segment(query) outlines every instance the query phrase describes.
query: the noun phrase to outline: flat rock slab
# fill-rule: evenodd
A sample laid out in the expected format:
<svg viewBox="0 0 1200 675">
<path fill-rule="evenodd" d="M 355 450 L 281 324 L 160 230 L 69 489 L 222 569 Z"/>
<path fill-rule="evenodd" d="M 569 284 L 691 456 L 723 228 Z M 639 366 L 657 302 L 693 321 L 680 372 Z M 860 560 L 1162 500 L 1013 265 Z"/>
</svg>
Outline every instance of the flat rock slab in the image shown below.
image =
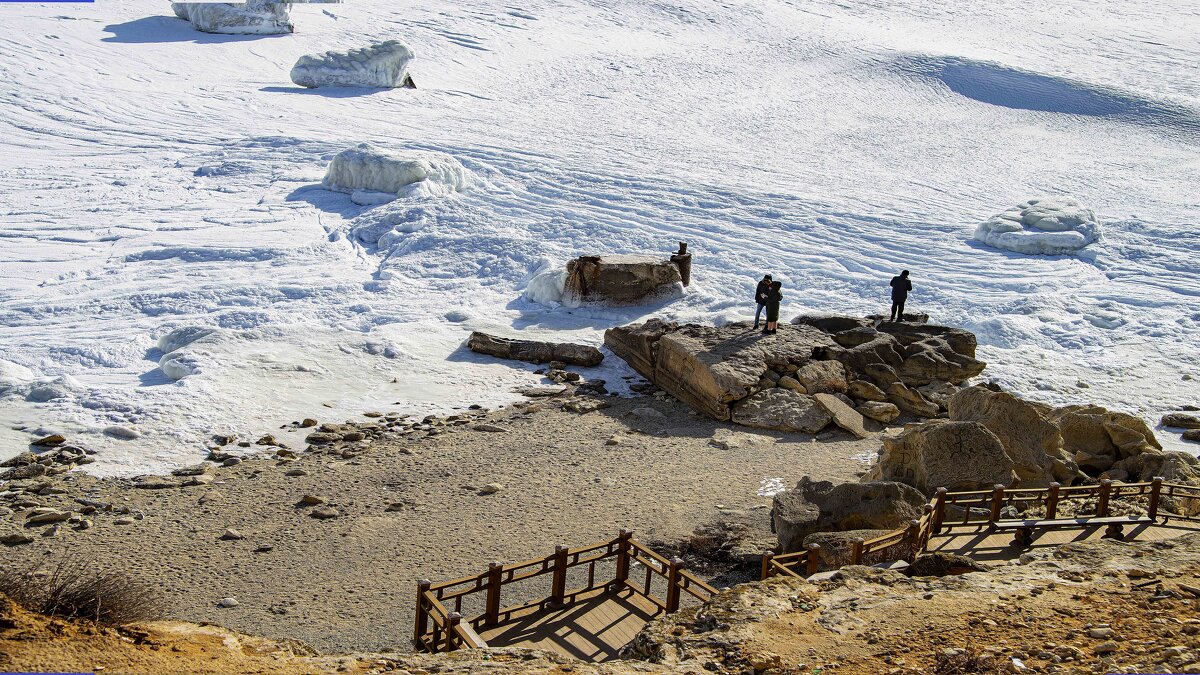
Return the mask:
<svg viewBox="0 0 1200 675">
<path fill-rule="evenodd" d="M 865 429 L 863 416 L 840 399 L 830 394 L 818 393 L 811 397 L 831 415 L 834 422 L 841 428 L 860 438 L 866 438 L 870 435 Z"/>
<path fill-rule="evenodd" d="M 794 432 L 817 433 L 830 423 L 832 415 L 811 396 L 800 394 L 787 389 L 774 388 L 761 391 L 738 403 L 733 409 L 733 421 L 744 426 Z"/>
<path fill-rule="evenodd" d="M 556 343 L 499 337 L 480 332 L 473 332 L 467 342 L 467 347 L 472 351 L 502 358 L 537 363 L 545 363 L 556 361 L 578 366 L 591 367 L 599 365 L 603 359 L 603 354 L 595 347 L 570 343 Z"/>
</svg>

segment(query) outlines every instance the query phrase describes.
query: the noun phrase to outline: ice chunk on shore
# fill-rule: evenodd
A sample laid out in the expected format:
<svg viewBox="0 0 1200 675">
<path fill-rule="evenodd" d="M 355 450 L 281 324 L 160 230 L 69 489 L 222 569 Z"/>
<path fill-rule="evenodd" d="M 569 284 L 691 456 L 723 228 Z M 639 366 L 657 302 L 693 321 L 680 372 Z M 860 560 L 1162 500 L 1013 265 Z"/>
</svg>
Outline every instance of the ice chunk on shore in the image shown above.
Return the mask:
<svg viewBox="0 0 1200 675">
<path fill-rule="evenodd" d="M 250 0 L 245 3 L 214 3 L 210 2 L 180 3 L 172 3 L 172 9 L 179 18 L 189 21 L 196 29 L 203 32 L 223 34 L 283 34 L 293 32 L 294 28 L 290 20 L 289 4 L 267 0 Z"/>
<path fill-rule="evenodd" d="M 176 381 L 201 372 L 203 360 L 193 347 L 202 344 L 219 341 L 221 330 L 214 328 L 190 326 L 176 329 L 158 339 L 157 346 L 163 354 L 159 361 L 159 367 L 166 377 Z"/>
<path fill-rule="evenodd" d="M 303 56 L 297 61 L 290 73 L 291 80 L 297 85 L 309 88 L 328 87 L 362 87 L 385 88 L 414 87 L 408 73 L 408 66 L 414 57 L 412 50 L 401 41 L 391 40 L 369 46 L 344 52 L 328 51 L 323 53 Z"/>
<path fill-rule="evenodd" d="M 529 280 L 524 293 L 526 297 L 535 302 L 548 305 L 563 304 L 567 273 L 565 269 L 559 267 L 544 270 L 537 273 Z"/>
<path fill-rule="evenodd" d="M 0 359 L 0 397 L 15 394 L 23 395 L 28 391 L 28 386 L 35 378 L 34 373 L 28 368 L 4 359 Z"/>
<path fill-rule="evenodd" d="M 974 239 L 990 246 L 1025 254 L 1044 255 L 1056 255 L 1073 253 L 1098 240 L 1100 236 L 1100 225 L 1094 213 L 1071 198 L 1043 198 L 1027 201 L 993 217 L 978 226 L 974 234 Z"/>
<path fill-rule="evenodd" d="M 385 192 L 403 197 L 416 196 L 441 196 L 467 189 L 470 184 L 470 173 L 457 159 L 444 153 L 416 151 L 388 151 L 365 143 L 338 153 L 328 168 L 322 184 L 328 189 L 351 193 L 358 191 Z"/>
</svg>

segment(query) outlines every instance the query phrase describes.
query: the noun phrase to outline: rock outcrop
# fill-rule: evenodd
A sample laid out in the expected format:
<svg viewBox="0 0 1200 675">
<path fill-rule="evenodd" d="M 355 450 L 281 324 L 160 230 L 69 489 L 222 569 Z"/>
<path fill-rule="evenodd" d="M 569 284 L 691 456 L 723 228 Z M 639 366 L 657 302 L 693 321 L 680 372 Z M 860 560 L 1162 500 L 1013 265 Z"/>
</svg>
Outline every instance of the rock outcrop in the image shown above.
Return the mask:
<svg viewBox="0 0 1200 675">
<path fill-rule="evenodd" d="M 772 521 L 779 540 L 780 551 L 786 553 L 803 549 L 805 537 L 818 532 L 860 530 L 893 530 L 907 525 L 909 521 L 921 517 L 928 499 L 913 487 L 895 482 L 845 483 L 836 485 L 826 481 L 812 481 L 806 476 L 792 489 L 782 492 L 773 498 Z"/>
<path fill-rule="evenodd" d="M 1056 425 L 1046 420 L 1035 406 L 1007 393 L 991 391 L 983 387 L 970 387 L 960 391 L 948 400 L 949 418 L 954 421 L 978 421 L 999 439 L 1007 456 L 1013 463 L 1020 487 L 1045 487 L 1052 482 L 1069 485 L 1076 477 L 1077 467 L 1073 457 L 1064 451 L 1062 435 Z"/>
<path fill-rule="evenodd" d="M 1058 427 L 1063 438 L 1064 449 L 1075 461 L 1080 469 L 1091 476 L 1097 476 L 1113 467 L 1119 461 L 1144 454 L 1160 454 L 1162 448 L 1147 424 L 1142 419 L 1125 413 L 1110 411 L 1099 406 L 1073 405 L 1049 411 L 1045 418 Z"/>
<path fill-rule="evenodd" d="M 582 256 L 567 263 L 562 300 L 565 304 L 576 305 L 587 303 L 598 303 L 608 305 L 634 305 L 658 299 L 681 295 L 683 291 L 683 280 L 678 262 L 669 257 L 650 255 L 617 254 L 600 256 Z"/>
<path fill-rule="evenodd" d="M 952 491 L 966 491 L 988 489 L 997 484 L 1008 486 L 1015 482 L 1014 463 L 1006 454 L 999 438 L 979 422 L 933 420 L 909 429 L 896 437 L 885 437 L 879 460 L 863 477 L 863 481 L 893 481 L 911 486 L 929 496 L 941 486 Z"/>
<path fill-rule="evenodd" d="M 811 397 L 820 394 L 832 396 L 824 408 L 841 427 L 861 437 L 865 433 L 860 416 L 884 423 L 892 422 L 902 412 L 915 417 L 930 418 L 941 415 L 946 399 L 958 390 L 958 384 L 982 371 L 984 363 L 974 359 L 975 339 L 969 332 L 947 327 L 891 322 L 882 322 L 848 317 L 800 317 L 774 335 L 762 335 L 743 322 L 716 327 L 669 323 L 657 320 L 606 330 L 605 345 L 646 378 L 696 410 L 716 419 L 786 430 L 814 428 L 816 418 L 811 416 Z M 795 422 L 780 419 L 779 415 L 799 414 Z M 775 389 L 789 392 L 762 394 Z"/>
<path fill-rule="evenodd" d="M 290 73 L 291 80 L 296 84 L 307 88 L 329 87 L 416 88 L 408 72 L 408 67 L 414 56 L 412 50 L 402 42 L 394 40 L 384 42 L 344 52 L 333 51 L 303 56 L 297 61 Z"/>
<path fill-rule="evenodd" d="M 578 366 L 591 367 L 599 365 L 603 359 L 603 354 L 595 347 L 569 343 L 556 343 L 514 339 L 495 336 L 480 332 L 473 332 L 467 342 L 467 346 L 471 351 L 501 358 L 518 360 L 535 363 L 547 363 L 555 361 Z"/>
</svg>

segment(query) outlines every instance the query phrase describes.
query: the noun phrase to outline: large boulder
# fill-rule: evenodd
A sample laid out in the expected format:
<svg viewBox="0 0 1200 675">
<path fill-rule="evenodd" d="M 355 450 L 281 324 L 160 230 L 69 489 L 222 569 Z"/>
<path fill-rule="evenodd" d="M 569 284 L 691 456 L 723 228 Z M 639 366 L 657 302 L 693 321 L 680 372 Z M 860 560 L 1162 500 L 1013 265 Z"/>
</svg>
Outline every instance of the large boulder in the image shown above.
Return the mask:
<svg viewBox="0 0 1200 675">
<path fill-rule="evenodd" d="M 862 530 L 895 530 L 922 516 L 928 499 L 910 486 L 894 482 L 846 483 L 836 485 L 826 481 L 812 481 L 806 476 L 792 489 L 776 495 L 773 502 L 772 519 L 782 554 L 802 550 L 805 538 L 815 532 Z"/>
<path fill-rule="evenodd" d="M 289 12 L 290 4 L 273 0 L 250 0 L 244 3 L 172 3 L 172 9 L 177 17 L 189 21 L 198 31 L 220 34 L 286 34 L 294 31 Z"/>
<path fill-rule="evenodd" d="M 848 389 L 848 383 L 845 367 L 838 361 L 809 361 L 798 368 L 793 376 L 805 389 L 810 394 L 824 393 L 829 394 L 845 394 Z"/>
<path fill-rule="evenodd" d="M 679 265 L 669 257 L 652 255 L 620 254 L 621 255 L 584 256 L 574 259 L 567 264 L 562 300 L 566 304 L 598 303 L 608 305 L 632 305 L 641 304 L 652 300 L 682 295 L 683 285 Z"/>
<path fill-rule="evenodd" d="M 1126 458 L 1115 463 L 1110 471 L 1121 471 L 1126 473 L 1130 481 L 1148 482 L 1159 476 L 1167 483 L 1196 487 L 1200 487 L 1200 459 L 1187 453 L 1174 451 L 1160 453 L 1146 453 Z M 1162 507 L 1170 512 L 1190 516 L 1200 515 L 1200 498 L 1163 498 Z"/>
<path fill-rule="evenodd" d="M 1110 469 L 1121 460 L 1145 454 L 1159 454 L 1163 449 L 1145 421 L 1132 415 L 1108 410 L 1102 407 L 1086 405 L 1072 405 L 1046 412 L 1046 419 L 1058 427 L 1063 438 L 1065 452 L 1076 461 L 1079 468 L 1089 475 L 1096 476 Z"/>
<path fill-rule="evenodd" d="M 1014 463 L 1006 454 L 999 438 L 979 422 L 933 420 L 908 429 L 897 436 L 884 438 L 880 458 L 864 477 L 864 481 L 893 481 L 912 486 L 926 494 L 933 494 L 938 487 L 945 487 L 951 491 L 966 491 L 988 489 L 997 484 L 1008 486 L 1015 482 Z"/>
<path fill-rule="evenodd" d="M 782 388 L 771 388 L 759 392 L 737 403 L 733 408 L 731 421 L 745 426 L 793 432 L 816 433 L 820 431 L 832 421 L 833 417 L 826 407 L 818 403 L 813 397 Z"/>
<path fill-rule="evenodd" d="M 1057 426 L 1044 419 L 1036 407 L 1007 393 L 997 392 L 977 386 L 963 389 L 948 400 L 949 418 L 954 421 L 972 421 L 981 423 L 999 439 L 1007 456 L 1012 459 L 1020 487 L 1046 487 L 1051 481 L 1069 485 L 1075 479 L 1077 468 L 1074 459 L 1064 451 L 1062 436 Z"/>
<path fill-rule="evenodd" d="M 467 346 L 471 351 L 501 358 L 518 360 L 535 363 L 545 363 L 556 361 L 578 366 L 590 367 L 599 365 L 603 359 L 603 354 L 595 347 L 570 343 L 556 343 L 514 339 L 499 337 L 480 332 L 473 332 L 467 342 Z"/>
<path fill-rule="evenodd" d="M 813 328 L 782 326 L 776 335 L 764 335 L 744 323 L 735 323 L 720 327 L 674 324 L 652 320 L 645 323 L 609 329 L 605 333 L 605 346 L 661 388 L 697 411 L 719 420 L 730 420 L 732 405 L 758 392 L 765 374 L 773 369 L 784 371 L 807 362 L 815 348 L 833 344 L 827 336 Z"/>
<path fill-rule="evenodd" d="M 296 63 L 290 73 L 291 80 L 297 85 L 309 88 L 326 87 L 361 87 L 384 88 L 414 87 L 407 68 L 414 57 L 413 51 L 405 44 L 395 39 L 344 52 L 334 51 L 302 56 Z"/>
</svg>

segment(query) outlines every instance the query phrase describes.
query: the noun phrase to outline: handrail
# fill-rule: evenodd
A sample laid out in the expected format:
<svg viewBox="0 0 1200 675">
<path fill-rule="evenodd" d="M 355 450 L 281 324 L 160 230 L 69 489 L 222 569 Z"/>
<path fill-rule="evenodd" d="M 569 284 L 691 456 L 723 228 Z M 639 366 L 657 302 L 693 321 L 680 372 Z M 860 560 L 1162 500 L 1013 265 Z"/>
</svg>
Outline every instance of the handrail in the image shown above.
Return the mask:
<svg viewBox="0 0 1200 675">
<path fill-rule="evenodd" d="M 1174 513 L 1161 508 L 1163 498 L 1200 500 L 1200 487 L 1168 483 L 1157 477 L 1148 482 L 1121 483 L 1102 479 L 1098 485 L 1062 487 L 1055 482 L 1046 488 L 1007 488 L 998 484 L 991 490 L 952 492 L 940 487 L 927 504 L 920 519 L 911 521 L 907 526 L 870 539 L 852 542 L 850 564 L 860 564 L 871 554 L 904 546 L 911 546 L 904 556 L 889 558 L 893 560 L 911 558 L 927 549 L 929 539 L 935 534 L 955 528 L 988 526 L 993 528 L 1000 519 L 1004 507 L 1018 503 L 1045 507 L 1047 517 L 1033 520 L 1031 526 L 1036 527 L 1039 522 L 1054 520 L 1061 505 L 1070 500 L 1097 498 L 1096 513 L 1077 518 L 1079 528 L 1087 528 L 1090 518 L 1106 518 L 1113 499 L 1145 496 L 1149 498 L 1148 511 L 1151 522 L 1162 516 L 1164 523 L 1171 519 L 1199 523 L 1200 517 Z M 815 544 L 805 550 L 784 554 L 764 553 L 761 579 L 783 574 L 802 578 L 817 573 L 821 560 L 821 548 Z M 950 518 L 948 506 L 963 510 L 961 517 Z M 988 514 L 972 517 L 975 507 Z"/>
<path fill-rule="evenodd" d="M 552 555 L 511 564 L 492 563 L 486 573 L 435 583 L 425 580 L 419 581 L 413 644 L 418 650 L 435 651 L 487 647 L 486 641 L 476 631 L 508 622 L 515 614 L 534 609 L 560 608 L 593 596 L 597 589 L 628 589 L 668 613 L 677 612 L 683 592 L 701 601 L 707 601 L 719 591 L 684 569 L 683 560 L 666 558 L 632 538 L 632 532 L 623 529 L 615 539 L 575 548 L 559 546 Z M 520 605 L 501 607 L 501 593 L 505 585 L 547 574 L 552 574 L 551 592 L 549 596 Z M 485 611 L 469 618 L 462 617 L 462 599 L 475 593 L 486 593 Z M 567 589 L 567 570 L 587 566 L 587 584 L 579 588 Z M 612 579 L 597 580 L 596 563 L 616 558 L 616 571 Z M 645 582 L 643 587 L 628 579 L 632 563 L 641 564 L 645 569 Z M 660 597 L 651 591 L 654 575 L 666 580 L 666 598 Z M 453 610 L 443 603 L 453 601 Z"/>
</svg>

